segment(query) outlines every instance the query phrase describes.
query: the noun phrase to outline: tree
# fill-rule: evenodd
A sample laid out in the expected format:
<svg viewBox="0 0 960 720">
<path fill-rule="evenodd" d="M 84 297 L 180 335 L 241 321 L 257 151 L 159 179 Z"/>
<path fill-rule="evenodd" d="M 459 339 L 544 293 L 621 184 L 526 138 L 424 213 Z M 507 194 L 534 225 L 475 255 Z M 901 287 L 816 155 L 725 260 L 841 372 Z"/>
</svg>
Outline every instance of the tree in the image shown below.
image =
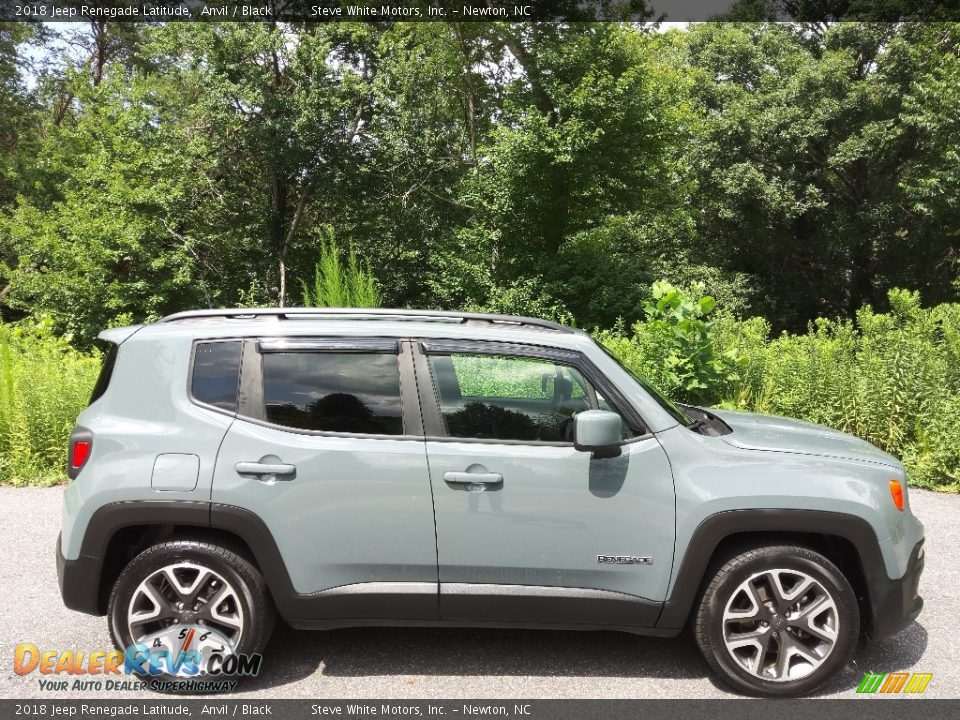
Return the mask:
<svg viewBox="0 0 960 720">
<path fill-rule="evenodd" d="M 373 308 L 380 306 L 380 296 L 374 279 L 369 267 L 362 264 L 351 246 L 348 253 L 346 265 L 341 259 L 339 248 L 331 230 L 321 233 L 320 250 L 320 258 L 315 267 L 315 275 L 312 287 L 301 280 L 304 306 L 311 307 Z"/>
<path fill-rule="evenodd" d="M 942 150 L 960 141 L 960 127 L 947 107 L 957 96 L 957 27 L 843 23 L 829 28 L 726 23 L 694 27 L 689 36 L 691 61 L 700 74 L 694 93 L 703 119 L 703 138 L 693 146 L 699 186 L 697 203 L 703 210 L 697 222 L 702 243 L 715 243 L 717 260 L 731 269 L 749 273 L 762 285 L 756 305 L 770 314 L 776 327 L 802 328 L 815 315 L 852 314 L 864 303 L 884 306 L 886 289 L 897 284 L 918 288 L 934 303 L 953 295 L 948 285 L 953 269 L 947 261 L 958 250 L 956 207 L 945 204 L 958 192 L 955 156 Z"/>
</svg>

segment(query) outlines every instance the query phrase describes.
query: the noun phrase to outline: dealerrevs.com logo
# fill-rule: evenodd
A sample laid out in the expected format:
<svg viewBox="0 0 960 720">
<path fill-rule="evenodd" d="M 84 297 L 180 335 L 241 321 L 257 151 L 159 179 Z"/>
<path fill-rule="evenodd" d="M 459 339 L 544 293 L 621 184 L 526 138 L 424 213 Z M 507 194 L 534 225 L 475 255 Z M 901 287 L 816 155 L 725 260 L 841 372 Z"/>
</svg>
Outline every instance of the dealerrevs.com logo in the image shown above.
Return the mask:
<svg viewBox="0 0 960 720">
<path fill-rule="evenodd" d="M 200 626 L 183 626 L 177 634 L 175 643 L 162 636 L 130 647 L 124 652 L 116 650 L 106 651 L 42 650 L 32 643 L 19 643 L 14 650 L 14 672 L 21 677 L 35 673 L 44 676 L 38 679 L 40 691 L 123 691 L 149 689 L 157 691 L 206 692 L 230 692 L 237 686 L 236 677 L 251 677 L 259 674 L 263 657 L 259 654 L 234 653 L 229 642 L 212 629 Z"/>
</svg>

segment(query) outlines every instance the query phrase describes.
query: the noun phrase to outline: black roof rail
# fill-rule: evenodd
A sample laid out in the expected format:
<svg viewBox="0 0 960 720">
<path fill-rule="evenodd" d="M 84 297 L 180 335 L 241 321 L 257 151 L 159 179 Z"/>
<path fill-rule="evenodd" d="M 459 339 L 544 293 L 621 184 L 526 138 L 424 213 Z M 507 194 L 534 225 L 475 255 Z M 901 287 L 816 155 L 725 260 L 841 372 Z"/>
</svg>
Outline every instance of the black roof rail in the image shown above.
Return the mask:
<svg viewBox="0 0 960 720">
<path fill-rule="evenodd" d="M 558 332 L 573 333 L 574 329 L 554 322 L 535 318 L 487 313 L 372 308 L 314 308 L 292 307 L 288 308 L 249 308 L 207 309 L 178 312 L 161 318 L 158 323 L 168 323 L 192 320 L 217 319 L 228 319 L 244 320 L 260 318 L 275 318 L 279 320 L 298 319 L 318 319 L 384 320 L 457 323 L 483 322 L 521 327 L 540 328 Z"/>
</svg>

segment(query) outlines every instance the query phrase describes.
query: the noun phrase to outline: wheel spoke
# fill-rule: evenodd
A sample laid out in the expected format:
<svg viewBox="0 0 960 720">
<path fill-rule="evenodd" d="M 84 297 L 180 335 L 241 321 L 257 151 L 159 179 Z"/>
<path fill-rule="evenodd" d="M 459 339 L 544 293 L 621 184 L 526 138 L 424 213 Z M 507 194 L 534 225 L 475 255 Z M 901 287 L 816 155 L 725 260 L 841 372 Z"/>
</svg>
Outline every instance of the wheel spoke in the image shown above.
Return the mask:
<svg viewBox="0 0 960 720">
<path fill-rule="evenodd" d="M 762 602 L 753 583 L 747 581 L 735 594 L 724 614 L 724 621 L 752 620 L 758 616 L 762 607 Z M 738 600 L 741 597 L 745 597 L 750 603 L 750 607 L 745 610 L 734 610 L 730 608 L 734 600 Z"/>
<path fill-rule="evenodd" d="M 786 634 L 781 634 L 778 638 L 778 646 L 775 664 L 776 679 L 783 680 L 788 679 L 790 661 L 793 655 L 792 643 Z"/>
<path fill-rule="evenodd" d="M 814 580 L 804 575 L 799 583 L 788 592 L 783 590 L 782 582 L 779 586 L 784 598 L 788 602 L 793 602 L 800 598 L 810 589 L 815 586 Z"/>
<path fill-rule="evenodd" d="M 791 569 L 772 569 L 756 573 L 745 580 L 730 594 L 723 613 L 723 637 L 728 653 L 740 666 L 757 677 L 770 681 L 783 682 L 807 676 L 821 666 L 833 650 L 838 636 L 839 614 L 835 601 L 821 582 L 805 572 Z"/>
<path fill-rule="evenodd" d="M 177 593 L 180 601 L 186 604 L 192 602 L 202 587 L 204 582 L 210 574 L 210 571 L 205 568 L 198 566 L 171 566 L 163 569 L 164 574 L 168 581 Z M 181 570 L 185 567 L 190 570 L 195 570 L 196 574 L 192 582 L 185 584 L 181 581 L 176 570 Z"/>
<path fill-rule="evenodd" d="M 772 599 L 776 610 L 780 612 L 785 612 L 789 603 L 789 595 L 785 590 L 781 582 L 780 572 L 772 571 L 766 575 L 773 597 Z"/>
<path fill-rule="evenodd" d="M 146 640 L 177 643 L 175 635 L 187 624 L 207 625 L 235 644 L 239 641 L 244 629 L 244 614 L 238 593 L 221 575 L 207 568 L 191 563 L 170 564 L 152 573 L 138 586 L 128 607 L 127 622 L 131 638 L 138 643 Z M 167 640 L 163 639 L 166 633 L 174 633 Z"/>
<path fill-rule="evenodd" d="M 167 617 L 170 611 L 168 603 L 147 580 L 140 584 L 131 601 L 131 609 L 128 616 L 130 626 L 140 625 Z M 151 604 L 151 609 L 137 612 L 132 609 L 141 598 L 146 598 Z"/>
<path fill-rule="evenodd" d="M 832 601 L 827 595 L 820 595 L 806 605 L 800 608 L 798 613 L 794 617 L 797 619 L 803 619 L 807 620 L 815 618 L 826 609 L 834 606 Z"/>
</svg>

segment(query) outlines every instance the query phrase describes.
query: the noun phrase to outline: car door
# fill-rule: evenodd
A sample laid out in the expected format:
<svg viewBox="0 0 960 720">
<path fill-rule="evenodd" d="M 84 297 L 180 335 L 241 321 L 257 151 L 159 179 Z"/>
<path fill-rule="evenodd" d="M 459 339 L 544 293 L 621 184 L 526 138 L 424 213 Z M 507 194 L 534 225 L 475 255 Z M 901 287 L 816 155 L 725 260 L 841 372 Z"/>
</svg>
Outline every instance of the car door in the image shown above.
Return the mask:
<svg viewBox="0 0 960 720">
<path fill-rule="evenodd" d="M 419 343 L 416 368 L 423 410 L 437 530 L 441 619 L 500 623 L 653 626 L 666 593 L 674 542 L 674 489 L 666 453 L 616 391 L 579 352 L 526 345 L 426 340 Z M 614 410 L 623 418 L 623 443 L 620 457 L 599 460 L 575 449 L 572 441 L 573 415 L 587 409 Z"/>
<path fill-rule="evenodd" d="M 297 613 L 316 617 L 437 619 L 436 545 L 430 483 L 408 344 L 393 339 L 261 338 L 244 342 L 239 411 L 219 450 L 212 492 L 212 503 L 245 509 L 260 519 L 274 540 L 297 598 Z"/>
</svg>

